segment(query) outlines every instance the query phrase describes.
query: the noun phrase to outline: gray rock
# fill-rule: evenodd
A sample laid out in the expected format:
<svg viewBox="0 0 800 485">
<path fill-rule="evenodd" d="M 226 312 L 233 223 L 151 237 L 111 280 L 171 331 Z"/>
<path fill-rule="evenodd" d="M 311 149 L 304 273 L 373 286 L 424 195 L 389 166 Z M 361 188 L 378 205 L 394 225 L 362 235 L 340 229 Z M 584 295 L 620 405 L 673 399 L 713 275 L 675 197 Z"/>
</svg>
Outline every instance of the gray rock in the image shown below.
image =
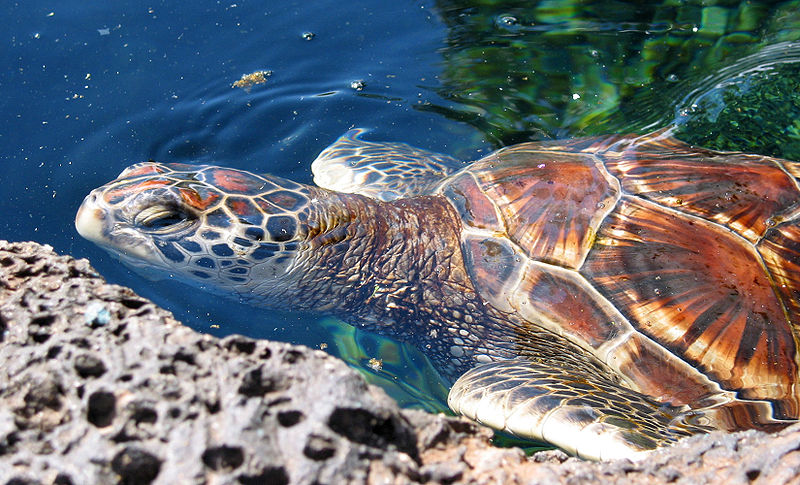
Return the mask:
<svg viewBox="0 0 800 485">
<path fill-rule="evenodd" d="M 400 483 L 783 483 L 800 481 L 800 427 L 794 427 L 772 436 L 756 432 L 699 436 L 653 454 L 644 462 L 587 463 L 552 450 L 527 457 L 519 450 L 492 448 L 488 430 L 461 419 L 401 409 L 378 388 L 368 385 L 342 362 L 322 352 L 303 347 L 236 336 L 220 339 L 197 333 L 175 321 L 172 315 L 123 287 L 106 284 L 85 261 L 57 255 L 48 247 L 30 243 L 0 243 L 0 484 L 163 484 Z"/>
<path fill-rule="evenodd" d="M 51 483 L 292 483 L 334 482 L 340 479 L 366 480 L 371 459 L 382 460 L 390 467 L 415 471 L 418 458 L 414 429 L 384 393 L 368 385 L 341 362 L 319 351 L 274 342 L 258 341 L 236 336 L 221 340 L 197 333 L 177 323 L 170 314 L 124 288 L 105 284 L 85 262 L 59 256 L 30 244 L 5 245 L 0 254 L 0 319 L 4 332 L 0 354 L 1 410 L 0 419 L 0 476 Z"/>
</svg>

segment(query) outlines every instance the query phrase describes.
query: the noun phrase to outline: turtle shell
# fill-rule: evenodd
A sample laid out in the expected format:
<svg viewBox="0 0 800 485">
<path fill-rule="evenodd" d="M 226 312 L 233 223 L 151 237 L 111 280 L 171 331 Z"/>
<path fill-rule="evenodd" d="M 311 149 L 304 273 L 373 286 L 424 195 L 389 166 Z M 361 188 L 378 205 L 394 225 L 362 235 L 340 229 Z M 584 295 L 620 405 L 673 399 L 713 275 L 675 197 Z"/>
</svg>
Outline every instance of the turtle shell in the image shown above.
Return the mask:
<svg viewBox="0 0 800 485">
<path fill-rule="evenodd" d="M 796 324 L 800 321 L 800 193 L 797 180 L 800 164 L 766 157 L 693 148 L 660 132 L 641 137 L 625 136 L 518 145 L 497 151 L 447 178 L 437 190 L 455 206 L 463 222 L 462 245 L 468 271 L 481 296 L 494 306 L 567 338 L 608 364 L 632 388 L 664 402 L 696 406 L 709 396 L 728 394 L 733 401 L 763 401 L 774 418 L 796 418 L 800 413 Z M 752 420 L 753 405 L 743 406 L 731 427 L 745 427 Z"/>
</svg>

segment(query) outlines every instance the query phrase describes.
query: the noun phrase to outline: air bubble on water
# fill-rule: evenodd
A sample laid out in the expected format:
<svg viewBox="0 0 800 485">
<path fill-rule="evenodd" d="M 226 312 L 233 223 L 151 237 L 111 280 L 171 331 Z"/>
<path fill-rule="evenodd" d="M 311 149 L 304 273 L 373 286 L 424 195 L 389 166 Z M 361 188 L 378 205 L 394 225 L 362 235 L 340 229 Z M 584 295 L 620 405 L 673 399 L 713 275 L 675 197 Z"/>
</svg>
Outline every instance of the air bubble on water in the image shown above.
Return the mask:
<svg viewBox="0 0 800 485">
<path fill-rule="evenodd" d="M 504 15 L 506 16 L 501 16 L 499 19 L 500 23 L 509 26 L 517 25 L 518 21 L 515 17 L 508 15 Z"/>
<path fill-rule="evenodd" d="M 681 116 L 688 116 L 698 111 L 698 106 L 697 104 L 693 104 L 688 107 L 689 108 L 684 108 L 678 111 Z"/>
<path fill-rule="evenodd" d="M 355 80 L 350 83 L 350 87 L 355 90 L 360 91 L 364 89 L 366 85 L 366 84 L 364 80 Z"/>
<path fill-rule="evenodd" d="M 309 41 L 313 39 L 316 35 L 315 33 L 308 31 L 302 33 L 302 38 L 305 40 Z"/>
<path fill-rule="evenodd" d="M 670 82 L 677 82 L 679 81 L 679 77 L 675 74 L 669 74 L 666 78 L 667 81 Z"/>
</svg>

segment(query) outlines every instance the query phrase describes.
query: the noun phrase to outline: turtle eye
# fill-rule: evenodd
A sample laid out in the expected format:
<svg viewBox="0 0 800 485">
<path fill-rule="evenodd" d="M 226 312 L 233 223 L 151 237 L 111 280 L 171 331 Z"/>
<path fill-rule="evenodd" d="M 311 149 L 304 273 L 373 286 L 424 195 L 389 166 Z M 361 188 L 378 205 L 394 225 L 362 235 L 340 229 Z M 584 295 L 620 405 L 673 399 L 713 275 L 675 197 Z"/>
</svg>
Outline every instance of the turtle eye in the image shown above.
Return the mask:
<svg viewBox="0 0 800 485">
<path fill-rule="evenodd" d="M 144 231 L 151 232 L 162 232 L 179 230 L 191 224 L 196 218 L 192 215 L 185 212 L 176 207 L 172 207 L 164 205 L 154 205 L 146 208 L 139 212 L 134 218 L 133 222 L 135 226 Z"/>
</svg>

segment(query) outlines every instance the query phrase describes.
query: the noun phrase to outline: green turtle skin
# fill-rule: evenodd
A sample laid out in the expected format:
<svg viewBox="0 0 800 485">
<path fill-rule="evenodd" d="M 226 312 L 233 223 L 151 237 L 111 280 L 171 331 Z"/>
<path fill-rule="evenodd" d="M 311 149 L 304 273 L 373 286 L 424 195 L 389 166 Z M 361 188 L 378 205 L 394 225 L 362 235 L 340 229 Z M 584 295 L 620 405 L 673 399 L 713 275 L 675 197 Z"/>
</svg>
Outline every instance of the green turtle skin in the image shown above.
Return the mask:
<svg viewBox="0 0 800 485">
<path fill-rule="evenodd" d="M 787 160 L 689 147 L 661 132 L 643 136 L 615 136 L 522 144 L 504 148 L 470 164 L 403 144 L 361 140 L 362 130 L 352 130 L 322 152 L 312 165 L 316 186 L 219 166 L 147 162 L 133 166 L 86 197 L 75 220 L 79 233 L 142 272 L 161 271 L 262 307 L 320 311 L 418 346 L 453 385 L 447 402 L 455 412 L 518 436 L 547 442 L 589 459 L 640 458 L 655 448 L 707 430 L 780 429 L 799 420 L 797 325 L 800 318 L 800 211 L 799 164 Z"/>
</svg>

